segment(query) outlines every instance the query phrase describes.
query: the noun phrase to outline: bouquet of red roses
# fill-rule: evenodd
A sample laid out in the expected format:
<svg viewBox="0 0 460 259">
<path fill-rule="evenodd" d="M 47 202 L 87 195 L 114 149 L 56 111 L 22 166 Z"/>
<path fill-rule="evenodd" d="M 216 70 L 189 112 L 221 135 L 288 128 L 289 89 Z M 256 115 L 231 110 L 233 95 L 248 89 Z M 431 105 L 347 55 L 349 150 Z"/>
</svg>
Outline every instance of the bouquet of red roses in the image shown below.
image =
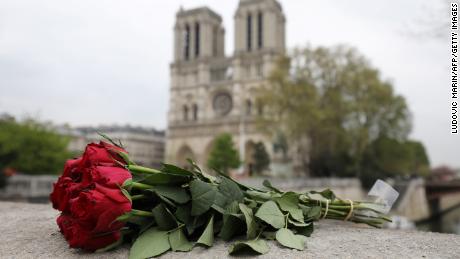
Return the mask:
<svg viewBox="0 0 460 259">
<path fill-rule="evenodd" d="M 122 147 L 111 141 L 112 145 L 105 142 L 88 144 L 82 157 L 67 161 L 62 175 L 54 185 L 50 198 L 54 208 L 62 212 L 56 220 L 60 230 L 72 248 L 79 248 L 89 251 L 103 251 L 114 248 L 125 242 L 131 242 L 130 258 L 147 258 L 159 255 L 170 250 L 175 251 L 190 251 L 196 245 L 211 247 L 216 236 L 228 241 L 238 239 L 228 248 L 231 254 L 244 250 L 251 250 L 259 254 L 267 253 L 269 249 L 265 240 L 275 240 L 285 247 L 301 250 L 305 247 L 306 238 L 313 232 L 313 222 L 324 218 L 357 222 L 379 227 L 386 221 L 391 221 L 385 216 L 384 203 L 362 202 L 338 199 L 331 190 L 302 192 L 284 192 L 272 186 L 269 181 L 264 182 L 264 190 L 244 185 L 219 172 L 215 176 L 204 173 L 192 160 L 190 170 L 166 164 L 160 170 L 138 166 L 131 161 L 127 152 Z"/>
</svg>

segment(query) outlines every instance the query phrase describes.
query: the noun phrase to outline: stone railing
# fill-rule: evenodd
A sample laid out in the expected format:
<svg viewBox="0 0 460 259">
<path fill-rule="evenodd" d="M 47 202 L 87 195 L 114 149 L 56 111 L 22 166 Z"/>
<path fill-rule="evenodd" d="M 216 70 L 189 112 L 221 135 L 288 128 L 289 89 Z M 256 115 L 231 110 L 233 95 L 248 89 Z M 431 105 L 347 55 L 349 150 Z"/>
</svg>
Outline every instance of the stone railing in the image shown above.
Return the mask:
<svg viewBox="0 0 460 259">
<path fill-rule="evenodd" d="M 57 180 L 57 176 L 53 175 L 38 175 L 34 176 L 30 175 L 23 175 L 19 174 L 13 176 L 8 179 L 8 183 L 6 187 L 0 190 L 0 198 L 5 199 L 47 199 L 52 189 L 53 183 Z"/>
<path fill-rule="evenodd" d="M 267 254 L 257 257 L 262 259 L 271 258 L 365 258 L 457 258 L 460 254 L 460 235 L 425 232 L 382 229 L 376 229 L 361 225 L 339 221 L 325 220 L 315 224 L 315 230 L 311 237 L 307 238 L 307 245 L 305 251 L 298 251 L 280 247 L 273 242 L 269 242 L 270 250 Z M 2 224 L 0 224 L 0 258 L 129 258 L 129 244 L 110 252 L 91 254 L 74 249 L 70 249 L 59 231 L 55 220 L 58 214 L 50 205 L 0 202 L 0 211 L 2 218 Z M 227 251 L 231 243 L 216 239 L 212 248 L 196 247 L 190 252 L 170 252 L 165 254 L 160 258 L 195 258 L 199 259 L 214 258 L 229 258 Z"/>
</svg>

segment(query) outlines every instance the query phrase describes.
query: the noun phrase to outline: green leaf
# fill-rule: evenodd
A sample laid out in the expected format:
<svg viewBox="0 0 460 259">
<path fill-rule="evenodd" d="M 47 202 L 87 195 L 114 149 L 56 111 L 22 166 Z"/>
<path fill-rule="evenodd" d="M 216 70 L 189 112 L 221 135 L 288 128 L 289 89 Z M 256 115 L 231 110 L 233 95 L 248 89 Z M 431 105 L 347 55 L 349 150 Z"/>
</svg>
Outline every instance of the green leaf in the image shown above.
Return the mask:
<svg viewBox="0 0 460 259">
<path fill-rule="evenodd" d="M 276 192 L 281 193 L 283 192 L 278 189 L 272 186 L 271 182 L 269 180 L 265 179 L 263 182 L 263 186 L 264 186 L 269 189 Z"/>
<path fill-rule="evenodd" d="M 254 190 L 263 192 L 260 190 L 254 187 L 245 185 L 236 181 L 226 174 L 218 170 L 215 170 L 216 173 L 220 176 L 224 178 L 226 178 L 232 181 L 236 184 L 242 189 L 246 191 L 249 190 Z"/>
<path fill-rule="evenodd" d="M 233 254 L 246 250 L 251 250 L 260 254 L 265 254 L 269 251 L 269 247 L 265 241 L 260 239 L 255 239 L 257 240 L 241 241 L 236 242 L 229 247 L 229 254 Z"/>
<path fill-rule="evenodd" d="M 239 218 L 239 216 L 244 217 L 243 215 L 237 214 L 239 211 L 239 207 L 238 202 L 234 201 L 227 206 L 223 215 L 223 224 L 220 231 L 219 236 L 224 240 L 229 240 L 234 236 L 240 234 L 245 227 L 245 223 Z"/>
<path fill-rule="evenodd" d="M 243 201 L 244 195 L 240 188 L 236 183 L 231 180 L 227 179 L 229 178 L 220 177 L 221 181 L 218 188 L 220 192 L 221 193 L 228 199 L 226 200 L 241 202 Z"/>
<path fill-rule="evenodd" d="M 256 213 L 255 216 L 269 224 L 275 228 L 279 229 L 284 227 L 285 225 L 285 218 L 284 216 L 274 201 L 268 201 L 264 203 L 263 203 Z"/>
<path fill-rule="evenodd" d="M 183 176 L 184 175 L 179 175 L 164 173 L 158 172 L 160 173 L 150 174 L 147 176 L 141 181 L 140 182 L 145 184 L 154 185 L 178 185 L 189 182 L 189 177 Z"/>
<path fill-rule="evenodd" d="M 153 191 L 157 193 L 180 204 L 184 204 L 188 202 L 190 200 L 190 196 L 186 191 L 186 190 L 178 186 L 164 186 L 158 185 L 153 188 Z"/>
<path fill-rule="evenodd" d="M 296 227 L 295 229 L 298 235 L 299 234 L 308 237 L 312 234 L 314 230 L 314 226 L 313 222 L 310 222 L 310 224 L 304 227 Z"/>
<path fill-rule="evenodd" d="M 214 222 L 214 216 L 211 216 L 211 217 L 207 226 L 200 237 L 199 238 L 197 242 L 198 244 L 202 244 L 207 246 L 210 247 L 213 245 L 214 237 L 214 232 L 213 228 Z"/>
<path fill-rule="evenodd" d="M 326 189 L 320 192 L 315 191 L 311 191 L 310 193 L 315 194 L 319 194 L 323 197 L 330 200 L 330 201 L 334 201 L 336 197 L 334 193 L 334 192 L 329 189 Z"/>
<path fill-rule="evenodd" d="M 136 240 L 132 246 L 130 250 L 129 259 L 143 259 L 160 255 L 170 249 L 170 245 L 167 231 L 161 231 L 156 228 L 151 228 L 139 236 Z"/>
<path fill-rule="evenodd" d="M 169 242 L 171 246 L 172 251 L 181 251 L 186 252 L 192 250 L 193 246 L 191 242 L 190 243 L 184 234 L 182 228 L 180 228 L 173 231 L 169 234 Z"/>
<path fill-rule="evenodd" d="M 276 231 L 264 231 L 263 230 L 262 235 L 265 239 L 271 240 L 275 240 L 276 236 Z"/>
<path fill-rule="evenodd" d="M 282 228 L 277 231 L 276 235 L 276 239 L 281 245 L 299 250 L 303 250 L 305 246 L 305 237 L 300 235 L 295 235 L 290 229 L 284 228 Z"/>
<path fill-rule="evenodd" d="M 132 203 L 131 195 L 130 194 L 127 190 L 120 187 L 120 190 L 125 197 Z"/>
<path fill-rule="evenodd" d="M 173 214 L 161 203 L 158 205 L 152 210 L 155 221 L 157 224 L 159 229 L 162 230 L 170 230 L 176 227 L 177 227 L 177 223 Z"/>
<path fill-rule="evenodd" d="M 298 194 L 297 194 L 293 192 L 288 192 L 283 194 L 280 198 L 275 199 L 281 209 L 282 210 L 288 212 L 292 217 L 294 219 L 300 222 L 304 221 L 303 213 L 301 209 L 300 209 L 298 205 L 299 203 Z"/>
<path fill-rule="evenodd" d="M 193 176 L 193 173 L 185 169 L 178 167 L 174 165 L 168 164 L 163 164 L 163 167 L 161 171 L 163 171 L 163 172 L 177 175 L 181 175 L 190 177 Z"/>
<path fill-rule="evenodd" d="M 313 206 L 315 207 L 311 207 L 309 211 L 308 209 L 307 215 L 306 215 L 308 219 L 312 219 L 316 220 L 320 218 L 321 214 L 321 206 Z"/>
<path fill-rule="evenodd" d="M 224 214 L 225 213 L 225 209 L 216 204 L 214 204 L 210 207 L 212 208 L 216 211 L 220 213 L 220 214 Z"/>
<path fill-rule="evenodd" d="M 224 194 L 219 191 L 217 191 L 214 200 L 214 204 L 222 208 L 225 208 L 227 203 L 232 200 L 227 198 Z"/>
<path fill-rule="evenodd" d="M 252 239 L 256 237 L 257 233 L 257 224 L 254 217 L 252 209 L 248 208 L 245 204 L 241 203 L 240 202 L 239 207 L 243 214 L 245 218 L 247 230 L 246 232 L 247 234 L 247 239 Z"/>
<path fill-rule="evenodd" d="M 190 182 L 190 190 L 192 198 L 192 206 L 191 215 L 194 216 L 200 215 L 204 213 L 209 210 L 213 203 L 217 192 L 217 188 L 210 184 L 197 179 Z"/>
<path fill-rule="evenodd" d="M 219 235 L 222 239 L 227 241 L 231 239 L 233 237 L 240 234 L 245 227 L 245 225 L 242 220 L 237 217 L 233 215 L 228 214 L 224 214 L 223 220 L 223 224 L 220 232 Z"/>
</svg>

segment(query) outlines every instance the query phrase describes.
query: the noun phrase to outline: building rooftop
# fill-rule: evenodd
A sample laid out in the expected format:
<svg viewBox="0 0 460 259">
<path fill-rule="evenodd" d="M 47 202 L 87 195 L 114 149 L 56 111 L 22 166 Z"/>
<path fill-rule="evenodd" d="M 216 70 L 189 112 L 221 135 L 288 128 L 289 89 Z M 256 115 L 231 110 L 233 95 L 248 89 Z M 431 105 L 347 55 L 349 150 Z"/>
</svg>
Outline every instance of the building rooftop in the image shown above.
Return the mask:
<svg viewBox="0 0 460 259">
<path fill-rule="evenodd" d="M 74 130 L 77 132 L 84 134 L 99 133 L 97 132 L 106 133 L 115 133 L 124 132 L 142 134 L 151 134 L 159 136 L 163 136 L 165 135 L 165 131 L 163 130 L 159 130 L 152 128 L 136 126 L 126 125 L 122 126 L 116 125 L 107 126 L 103 125 L 102 126 L 94 127 L 76 127 Z"/>
<path fill-rule="evenodd" d="M 191 15 L 195 15 L 205 13 L 216 19 L 220 21 L 222 21 L 222 17 L 217 13 L 209 8 L 210 7 L 202 6 L 204 7 L 199 7 L 185 10 L 181 7 L 177 13 L 176 17 L 183 17 Z"/>
</svg>

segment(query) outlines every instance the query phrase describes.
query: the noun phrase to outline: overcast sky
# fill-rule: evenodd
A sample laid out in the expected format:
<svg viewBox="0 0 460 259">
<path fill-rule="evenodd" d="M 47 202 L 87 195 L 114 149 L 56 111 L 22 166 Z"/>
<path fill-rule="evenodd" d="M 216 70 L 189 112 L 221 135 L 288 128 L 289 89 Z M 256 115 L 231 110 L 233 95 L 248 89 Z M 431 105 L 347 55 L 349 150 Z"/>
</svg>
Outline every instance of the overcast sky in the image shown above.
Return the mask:
<svg viewBox="0 0 460 259">
<path fill-rule="evenodd" d="M 172 60 L 173 28 L 175 14 L 179 7 L 189 8 L 206 5 L 222 15 L 226 33 L 226 51 L 229 56 L 233 51 L 233 17 L 238 0 L 145 0 L 126 1 L 108 0 L 0 0 L 0 113 L 6 112 L 19 117 L 32 116 L 58 123 L 69 123 L 73 125 L 124 124 L 151 126 L 161 129 L 166 128 L 166 115 L 168 108 L 169 64 Z M 356 47 L 381 71 L 384 78 L 393 81 L 397 93 L 405 97 L 414 116 L 412 138 L 423 141 L 428 151 L 432 165 L 448 164 L 460 168 L 460 136 L 451 136 L 449 132 L 449 69 L 448 10 L 442 7 L 442 0 L 329 1 L 321 0 L 313 1 L 281 0 L 287 20 L 287 44 L 289 48 L 306 44 L 330 46 L 343 43 Z"/>
</svg>

